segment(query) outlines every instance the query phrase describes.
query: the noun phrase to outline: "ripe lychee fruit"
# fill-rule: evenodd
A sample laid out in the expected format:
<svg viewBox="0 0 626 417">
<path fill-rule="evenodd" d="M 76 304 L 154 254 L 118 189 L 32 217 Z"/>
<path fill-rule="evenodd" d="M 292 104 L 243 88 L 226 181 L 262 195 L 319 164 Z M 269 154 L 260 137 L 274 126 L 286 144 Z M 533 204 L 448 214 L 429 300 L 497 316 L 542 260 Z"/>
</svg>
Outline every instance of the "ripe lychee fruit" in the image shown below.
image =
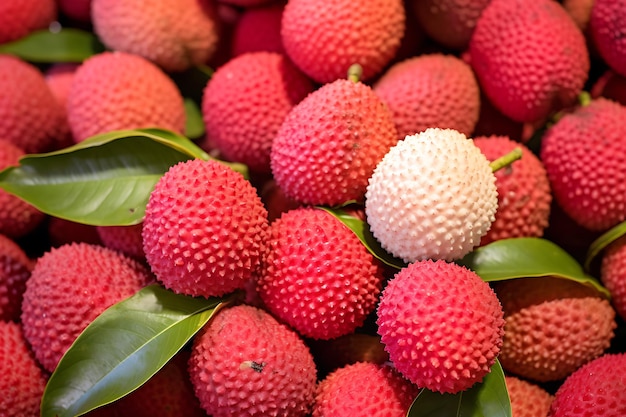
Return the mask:
<svg viewBox="0 0 626 417">
<path fill-rule="evenodd" d="M 330 339 L 351 333 L 364 322 L 366 316 L 374 310 L 382 285 L 382 267 L 351 230 L 330 213 L 320 209 L 303 207 L 285 213 L 271 224 L 266 242 L 267 250 L 263 258 L 263 265 L 257 283 L 257 291 L 265 306 L 276 316 L 304 336 L 319 339 Z"/>
<path fill-rule="evenodd" d="M 93 135 L 114 130 L 156 127 L 182 132 L 185 126 L 185 111 L 181 94 L 172 80 L 161 70 L 149 61 L 139 56 L 121 52 L 103 52 L 86 60 L 76 72 L 68 99 L 68 118 L 75 142 L 79 142 Z"/>
<path fill-rule="evenodd" d="M 57 0 L 59 9 L 62 14 L 73 20 L 77 22 L 84 23 L 91 23 L 91 6 L 92 0 Z"/>
<path fill-rule="evenodd" d="M 527 147 L 504 136 L 491 136 L 489 137 L 474 137 L 474 143 L 491 162 L 517 148 L 521 149 L 522 157 L 510 165 L 495 172 L 498 195 L 498 207 L 495 215 L 495 219 L 486 235 L 481 238 L 481 246 L 497 240 L 520 237 L 541 237 L 548 223 L 552 198 L 547 174 L 540 160 Z"/>
<path fill-rule="evenodd" d="M 248 8 L 260 6 L 263 6 L 272 2 L 276 0 L 218 0 L 218 2 L 244 8 Z"/>
<path fill-rule="evenodd" d="M 143 223 L 129 226 L 96 226 L 97 233 L 103 245 L 111 249 L 124 253 L 124 254 L 140 261 L 145 260 L 145 254 L 143 248 L 143 239 L 142 237 Z"/>
<path fill-rule="evenodd" d="M 110 49 L 134 54 L 144 57 L 169 72 L 182 71 L 194 65 L 206 64 L 216 50 L 219 36 L 218 29 L 218 21 L 213 0 L 160 0 L 149 4 L 133 1 L 101 0 L 92 0 L 91 12 L 94 31 L 102 42 Z"/>
<path fill-rule="evenodd" d="M 481 380 L 489 372 L 500 350 L 504 329 L 503 310 L 493 290 L 477 275 L 464 267 L 441 260 L 435 261 L 428 260 L 413 263 L 399 271 L 383 291 L 378 309 L 378 331 L 393 364 L 404 376 L 418 386 L 442 393 L 455 393 L 466 390 Z"/>
<path fill-rule="evenodd" d="M 579 28 L 584 32 L 588 27 L 591 16 L 591 12 L 593 5 L 596 0 L 563 0 L 562 4 L 564 8 L 568 13 L 574 21 Z"/>
<path fill-rule="evenodd" d="M 267 52 L 255 52 L 242 55 L 231 60 L 216 71 L 204 90 L 202 105 L 203 118 L 206 126 L 207 138 L 220 152 L 223 158 L 246 164 L 252 171 L 260 173 L 270 173 L 270 153 L 273 141 L 288 112 L 314 89 L 312 82 L 282 54 Z"/>
<path fill-rule="evenodd" d="M 282 15 L 284 8 L 284 1 L 263 6 L 245 9 L 236 23 L 233 29 L 231 44 L 232 56 L 235 57 L 245 53 L 262 51 L 280 53 L 284 55 L 285 53 L 282 41 L 281 30 Z"/>
<path fill-rule="evenodd" d="M 62 356 L 83 330 L 99 315 L 110 306 L 131 296 L 153 280 L 148 271 L 139 263 L 115 251 L 99 246 L 82 243 L 77 243 L 51 249 L 38 259 L 26 284 L 22 305 L 21 317 L 26 338 L 31 345 L 37 359 L 45 369 L 53 372 Z"/>
<path fill-rule="evenodd" d="M 4 416 L 15 416 L 34 417 L 40 415 L 40 405 L 46 383 L 46 377 L 36 361 L 25 339 L 20 325 L 14 322 L 0 321 L 0 370 L 2 377 L 0 381 L 0 389 L 5 395 L 0 396 L 0 413 Z"/>
<path fill-rule="evenodd" d="M 481 92 L 480 101 L 480 107 L 479 116 L 473 132 L 474 137 L 498 135 L 499 136 L 506 136 L 515 141 L 522 142 L 524 134 L 524 124 L 513 120 L 509 117 L 505 115 L 492 104 L 488 97 Z"/>
<path fill-rule="evenodd" d="M 511 403 L 512 415 L 516 417 L 546 417 L 550 408 L 553 398 L 548 392 L 538 385 L 529 382 L 513 376 L 506 376 L 505 378 L 507 389 Z"/>
<path fill-rule="evenodd" d="M 594 98 L 603 97 L 617 102 L 623 106 L 626 106 L 626 78 L 609 69 L 604 72 L 593 85 L 590 91 L 591 97 Z"/>
<path fill-rule="evenodd" d="M 469 47 L 471 63 L 483 90 L 497 108 L 512 119 L 522 122 L 536 122 L 547 118 L 551 113 L 574 104 L 586 81 L 590 63 L 584 35 L 559 3 L 552 0 L 492 0 L 478 19 Z"/>
<path fill-rule="evenodd" d="M 615 320 L 615 312 L 607 300 L 601 298 L 594 289 L 573 281 L 561 278 L 541 277 L 539 278 L 521 278 L 493 283 L 504 310 L 506 323 L 504 341 L 499 359 L 504 369 L 521 377 L 540 382 L 555 381 L 563 379 L 584 364 L 601 355 L 609 347 L 616 325 Z"/>
<path fill-rule="evenodd" d="M 389 151 L 378 165 L 370 179 L 366 194 L 365 210 L 371 231 L 384 249 L 407 262 L 431 258 L 450 260 L 461 258 L 477 246 L 494 221 L 497 205 L 496 179 L 487 159 L 473 142 L 460 132 L 450 129 L 430 128 L 416 135 L 408 136 Z"/>
<path fill-rule="evenodd" d="M 460 59 L 451 55 L 437 54 L 426 54 L 403 61 L 394 65 L 386 71 L 374 86 L 374 91 L 391 110 L 398 133 L 398 138 L 403 139 L 408 135 L 416 134 L 428 128 L 434 127 L 455 129 L 468 136 L 472 133 L 479 117 L 480 95 L 478 84 L 470 67 Z"/>
<path fill-rule="evenodd" d="M 405 10 L 402 0 L 337 0 L 325 2 L 322 8 L 317 0 L 290 0 L 284 8 L 281 31 L 284 48 L 289 56 L 298 67 L 317 82 L 324 84 L 345 77 L 351 65 L 358 64 L 363 68 L 362 81 L 368 80 L 381 72 L 394 56 L 398 49 L 404 33 L 405 23 Z"/>
<path fill-rule="evenodd" d="M 587 105 L 577 108 L 574 112 L 565 115 L 543 135 L 540 157 L 548 174 L 554 198 L 568 216 L 585 228 L 594 231 L 604 231 L 626 219 L 626 126 L 623 122 L 626 118 L 626 107 L 606 99 L 598 98 Z"/>
<path fill-rule="evenodd" d="M 595 46 L 603 59 L 613 70 L 623 76 L 626 76 L 626 0 L 594 0 L 589 25 L 589 30 Z"/>
<path fill-rule="evenodd" d="M 621 417 L 626 415 L 626 353 L 606 354 L 590 362 L 571 374 L 557 390 L 548 415 L 550 417 Z"/>
<path fill-rule="evenodd" d="M 362 83 L 341 79 L 325 85 L 307 96 L 288 113 L 273 142 L 270 156 L 271 170 L 278 185 L 288 197 L 305 204 L 335 206 L 351 200 L 362 201 L 369 178 L 380 160 L 397 141 L 397 135 L 391 112 L 370 87 Z"/>
<path fill-rule="evenodd" d="M 19 39 L 38 29 L 44 29 L 57 18 L 57 6 L 55 0 L 22 0 L 18 1 L 4 1 L 0 2 L 0 44 Z"/>
<path fill-rule="evenodd" d="M 304 416 L 311 410 L 316 386 L 316 368 L 308 348 L 295 332 L 286 326 L 279 323 L 271 315 L 260 309 L 245 305 L 238 305 L 220 311 L 195 338 L 189 363 L 189 374 L 197 396 L 204 410 L 213 417 L 292 416 Z"/>
<path fill-rule="evenodd" d="M 403 417 L 407 415 L 408 410 L 419 391 L 418 387 L 408 381 L 390 365 L 378 364 L 367 362 L 359 362 L 338 369 L 322 380 L 317 387 L 312 416 L 317 417 L 351 416 L 358 417 L 364 416 L 379 417 Z"/>
<path fill-rule="evenodd" d="M 65 148 L 74 144 L 69 124 L 67 113 L 67 102 L 73 79 L 76 71 L 80 66 L 80 64 L 72 63 L 61 63 L 51 65 L 44 73 L 45 80 L 50 90 L 56 98 L 61 110 L 64 123 L 62 129 L 65 134 L 59 136 L 53 146 L 53 150 Z"/>
<path fill-rule="evenodd" d="M 3 235 L 0 234 L 0 320 L 5 321 L 19 321 L 22 300 L 26 285 L 26 281 L 30 276 L 33 264 L 24 251 L 16 242 Z"/>
<path fill-rule="evenodd" d="M 601 278 L 602 282 L 611 294 L 611 301 L 616 311 L 621 318 L 626 319 L 626 237 L 621 237 L 609 245 L 602 257 L 601 266 Z"/>
<path fill-rule="evenodd" d="M 174 292 L 195 296 L 220 296 L 238 289 L 242 289 L 258 268 L 268 226 L 267 213 L 253 186 L 239 173 L 216 161 L 191 160 L 172 166 L 158 181 L 149 198 L 143 223 L 143 245 L 146 258 L 158 280 Z"/>
<path fill-rule="evenodd" d="M 49 216 L 47 226 L 48 237 L 51 247 L 58 247 L 68 243 L 80 242 L 103 245 L 101 240 L 97 231 L 97 226 L 89 225 L 75 222 L 53 216 Z"/>
</svg>

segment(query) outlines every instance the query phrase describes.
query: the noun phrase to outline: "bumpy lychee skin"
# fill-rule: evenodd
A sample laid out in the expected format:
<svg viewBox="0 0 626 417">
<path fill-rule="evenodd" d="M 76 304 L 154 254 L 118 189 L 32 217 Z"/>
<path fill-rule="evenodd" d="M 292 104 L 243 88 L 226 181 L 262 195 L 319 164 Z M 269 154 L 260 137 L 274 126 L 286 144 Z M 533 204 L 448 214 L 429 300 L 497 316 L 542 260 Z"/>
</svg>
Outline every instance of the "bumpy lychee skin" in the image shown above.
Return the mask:
<svg viewBox="0 0 626 417">
<path fill-rule="evenodd" d="M 15 40 L 21 38 L 38 29 L 46 29 L 50 23 L 56 19 L 57 15 L 57 8 L 55 0 L 22 0 L 20 1 L 6 1 L 0 2 L 0 44 Z"/>
<path fill-rule="evenodd" d="M 147 3 L 111 0 L 92 0 L 91 12 L 94 31 L 109 49 L 132 53 L 143 57 L 155 63 L 167 71 L 182 71 L 194 65 L 206 63 L 216 50 L 219 36 L 217 17 L 212 0 L 163 0 Z"/>
<path fill-rule="evenodd" d="M 329 339 L 350 333 L 363 324 L 366 316 L 374 310 L 382 285 L 382 268 L 360 241 L 356 235 L 331 214 L 323 210 L 314 208 L 298 208 L 285 213 L 270 226 L 269 236 L 266 242 L 268 248 L 263 260 L 263 265 L 257 285 L 257 291 L 267 308 L 275 315 L 305 336 L 320 339 Z"/>
<path fill-rule="evenodd" d="M 505 378 L 507 388 L 511 403 L 512 415 L 516 417 L 546 417 L 550 408 L 553 398 L 550 394 L 538 385 L 529 382 L 516 377 L 507 375 Z"/>
<path fill-rule="evenodd" d="M 361 333 L 356 332 L 328 340 L 312 339 L 307 342 L 318 368 L 318 377 L 324 376 L 337 369 L 345 366 L 359 362 L 369 362 L 377 364 L 383 364 L 389 361 L 389 356 L 380 340 L 380 336 L 371 334 Z"/>
<path fill-rule="evenodd" d="M 21 310 L 22 297 L 26 287 L 26 281 L 30 276 L 33 264 L 21 247 L 15 242 L 4 235 L 0 235 L 0 320 L 5 321 L 19 321 Z"/>
<path fill-rule="evenodd" d="M 202 106 L 202 111 L 207 133 L 207 138 L 221 153 L 224 158 L 246 164 L 251 170 L 261 173 L 270 173 L 270 153 L 273 141 L 281 125 L 289 111 L 313 90 L 313 83 L 283 55 L 277 53 L 255 52 L 234 58 L 216 71 L 204 90 Z"/>
<path fill-rule="evenodd" d="M 606 99 L 599 98 L 563 117 L 543 135 L 540 157 L 548 174 L 554 198 L 566 214 L 583 227 L 593 231 L 604 231 L 626 219 L 626 163 L 623 158 L 626 152 L 626 126 L 623 122 L 626 117 L 626 107 Z"/>
<path fill-rule="evenodd" d="M 97 226 L 96 231 L 102 243 L 107 247 L 121 252 L 128 256 L 129 256 L 138 260 L 145 260 L 145 254 L 143 248 L 143 239 L 142 237 L 143 223 L 134 225 L 128 226 Z"/>
<path fill-rule="evenodd" d="M 233 29 L 231 49 L 233 58 L 246 53 L 264 51 L 285 54 L 282 41 L 281 30 L 282 15 L 284 8 L 284 4 L 280 2 L 271 4 L 264 6 L 251 8 L 244 10 L 235 25 Z"/>
<path fill-rule="evenodd" d="M 2 375 L 0 382 L 0 389 L 5 394 L 0 397 L 0 412 L 5 416 L 15 416 L 34 417 L 40 415 L 40 404 L 46 383 L 46 377 L 33 355 L 24 336 L 20 325 L 14 322 L 0 321 L 0 371 Z"/>
<path fill-rule="evenodd" d="M 398 417 L 405 417 L 409 408 L 419 391 L 417 387 L 408 381 L 390 365 L 382 365 L 366 362 L 359 362 L 338 369 L 326 377 L 318 384 L 312 416 L 317 417 L 347 416 Z"/>
<path fill-rule="evenodd" d="M 626 76 L 626 31 L 625 27 L 626 23 L 626 1 L 622 0 L 595 0 L 592 7 L 589 25 L 589 29 L 591 36 L 598 51 L 601 56 L 611 68 L 622 76 Z"/>
<path fill-rule="evenodd" d="M 185 114 L 182 96 L 173 82 L 163 71 L 149 61 L 136 55 L 120 52 L 104 52 L 87 59 L 76 72 L 68 99 L 68 118 L 75 142 L 79 142 L 91 136 L 113 130 L 158 127 L 182 132 L 185 126 Z"/>
<path fill-rule="evenodd" d="M 601 355 L 610 345 L 616 325 L 615 320 L 615 312 L 607 300 L 600 298 L 594 290 L 576 282 L 560 278 L 544 277 L 540 278 L 523 278 L 494 283 L 494 287 L 503 306 L 506 321 L 504 341 L 499 359 L 504 369 L 521 377 L 540 382 L 555 381 L 563 379 L 584 364 Z"/>
<path fill-rule="evenodd" d="M 398 272 L 383 291 L 378 309 L 378 331 L 394 365 L 405 377 L 420 387 L 444 393 L 456 393 L 467 389 L 484 378 L 495 361 L 502 344 L 504 322 L 502 308 L 493 290 L 473 272 L 461 266 L 440 260 L 434 261 L 416 261 Z"/>
<path fill-rule="evenodd" d="M 610 244 L 602 258 L 601 269 L 601 280 L 610 293 L 612 305 L 621 318 L 626 319 L 626 237 L 623 237 Z"/>
<path fill-rule="evenodd" d="M 486 158 L 477 147 L 460 132 L 450 129 L 432 128 L 416 135 L 408 136 L 389 151 L 378 165 L 370 179 L 366 194 L 365 210 L 371 231 L 384 249 L 407 262 L 432 258 L 450 260 L 461 258 L 479 244 L 494 220 L 497 207 L 496 179 Z"/>
<path fill-rule="evenodd" d="M 319 83 L 328 83 L 344 77 L 352 64 L 360 64 L 363 69 L 362 80 L 366 81 L 379 73 L 391 60 L 399 48 L 405 26 L 405 12 L 402 0 L 363 0 L 356 2 L 349 0 L 337 0 L 326 2 L 321 9 L 318 0 L 291 0 L 286 5 L 283 14 L 281 33 L 284 47 L 288 55 L 299 68 Z"/>
<path fill-rule="evenodd" d="M 542 163 L 527 147 L 504 136 L 493 136 L 491 137 L 474 137 L 474 143 L 488 159 L 492 161 L 518 148 L 522 151 L 522 157 L 507 167 L 500 169 L 495 173 L 498 196 L 498 207 L 495 215 L 495 219 L 486 235 L 481 238 L 481 246 L 497 240 L 519 237 L 541 237 L 548 223 L 552 198 L 548 177 Z"/>
<path fill-rule="evenodd" d="M 76 71 L 80 66 L 80 64 L 74 63 L 58 63 L 50 66 L 44 73 L 45 80 L 50 90 L 55 97 L 61 109 L 63 120 L 64 120 L 62 129 L 65 134 L 58 137 L 53 146 L 53 150 L 65 148 L 74 144 L 71 131 L 69 125 L 67 114 L 67 102 L 73 79 Z"/>
<path fill-rule="evenodd" d="M 310 94 L 290 111 L 274 139 L 270 155 L 271 170 L 278 185 L 288 197 L 305 204 L 334 206 L 353 200 L 362 201 L 369 178 L 380 160 L 397 141 L 396 129 L 390 111 L 369 86 L 342 79 L 325 85 Z"/>
<path fill-rule="evenodd" d="M 316 368 L 308 348 L 293 330 L 279 323 L 266 311 L 250 306 L 240 305 L 220 311 L 195 338 L 189 364 L 190 377 L 196 393 L 204 410 L 214 417 L 228 417 L 277 416 L 294 417 L 307 415 L 312 405 L 316 384 Z"/>
<path fill-rule="evenodd" d="M 583 34 L 560 4 L 552 0 L 492 0 L 480 16 L 469 46 L 472 66 L 485 93 L 504 114 L 519 122 L 535 122 L 544 119 L 551 113 L 573 104 L 585 83 L 590 65 L 585 39 Z"/>
<path fill-rule="evenodd" d="M 241 175 L 225 165 L 215 161 L 191 160 L 172 166 L 157 183 L 149 199 L 143 224 L 143 245 L 146 258 L 158 280 L 175 292 L 195 296 L 220 296 L 238 289 L 242 289 L 258 267 L 268 226 L 267 213 L 253 186 Z"/>
<path fill-rule="evenodd" d="M 471 134 L 479 117 L 480 95 L 478 84 L 469 65 L 452 55 L 430 54 L 408 59 L 392 66 L 374 85 L 374 91 L 388 106 L 392 112 L 399 139 L 404 139 L 405 136 L 418 133 L 428 128 L 434 127 L 455 129 L 467 135 Z"/>
<path fill-rule="evenodd" d="M 592 361 L 570 375 L 558 389 L 548 415 L 550 417 L 620 417 L 626 415 L 626 353 L 606 354 Z"/>
<path fill-rule="evenodd" d="M 21 317 L 26 338 L 31 345 L 36 357 L 43 367 L 50 372 L 54 371 L 61 357 L 82 331 L 99 315 L 110 306 L 133 295 L 152 280 L 146 268 L 137 262 L 109 249 L 99 246 L 82 243 L 65 245 L 51 250 L 38 259 L 30 278 L 27 282 L 23 300 Z"/>
</svg>

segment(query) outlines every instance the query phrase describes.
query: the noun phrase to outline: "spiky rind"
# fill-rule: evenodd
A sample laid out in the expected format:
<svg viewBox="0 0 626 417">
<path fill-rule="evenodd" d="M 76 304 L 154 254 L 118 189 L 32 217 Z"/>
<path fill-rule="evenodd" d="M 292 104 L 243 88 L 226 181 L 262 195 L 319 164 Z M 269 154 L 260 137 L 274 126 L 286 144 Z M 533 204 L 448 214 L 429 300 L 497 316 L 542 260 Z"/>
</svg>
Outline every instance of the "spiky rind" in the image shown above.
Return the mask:
<svg viewBox="0 0 626 417">
<path fill-rule="evenodd" d="M 626 319 L 626 237 L 622 237 L 609 245 L 602 258 L 601 265 L 601 278 L 602 282 L 609 291 L 611 295 L 611 302 L 622 319 Z"/>
<path fill-rule="evenodd" d="M 26 282 L 30 276 L 33 264 L 24 251 L 15 241 L 3 235 L 0 235 L 0 320 L 7 321 L 14 321 L 18 322 L 20 318 L 22 298 L 26 287 Z"/>
<path fill-rule="evenodd" d="M 626 33 L 624 28 L 626 21 L 626 1 L 622 0 L 595 0 L 591 9 L 591 15 L 589 23 L 589 30 L 595 46 L 601 56 L 611 68 L 622 76 L 626 76 Z"/>
<path fill-rule="evenodd" d="M 512 415 L 516 417 L 546 417 L 554 397 L 540 386 L 516 377 L 507 375 L 505 378 L 507 389 L 511 403 Z"/>
</svg>

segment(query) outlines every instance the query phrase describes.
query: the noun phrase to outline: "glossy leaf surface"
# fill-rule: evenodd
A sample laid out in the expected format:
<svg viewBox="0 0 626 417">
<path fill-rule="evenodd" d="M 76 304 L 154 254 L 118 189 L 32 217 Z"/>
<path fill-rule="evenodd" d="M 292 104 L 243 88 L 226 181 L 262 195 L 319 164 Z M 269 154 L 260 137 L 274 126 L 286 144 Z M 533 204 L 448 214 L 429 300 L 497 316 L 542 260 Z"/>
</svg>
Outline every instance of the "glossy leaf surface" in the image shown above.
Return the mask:
<svg viewBox="0 0 626 417">
<path fill-rule="evenodd" d="M 584 266 L 585 270 L 590 270 L 593 260 L 607 247 L 613 242 L 621 237 L 626 234 L 626 222 L 622 222 L 607 231 L 600 236 L 595 240 L 591 244 L 586 255 Z"/>
<path fill-rule="evenodd" d="M 48 30 L 38 30 L 24 37 L 14 41 L 0 45 L 0 53 L 15 55 L 27 61 L 39 63 L 79 63 L 93 55 L 105 51 L 104 47 L 98 39 L 93 33 L 73 28 L 64 28 L 57 32 L 53 32 Z"/>
</svg>

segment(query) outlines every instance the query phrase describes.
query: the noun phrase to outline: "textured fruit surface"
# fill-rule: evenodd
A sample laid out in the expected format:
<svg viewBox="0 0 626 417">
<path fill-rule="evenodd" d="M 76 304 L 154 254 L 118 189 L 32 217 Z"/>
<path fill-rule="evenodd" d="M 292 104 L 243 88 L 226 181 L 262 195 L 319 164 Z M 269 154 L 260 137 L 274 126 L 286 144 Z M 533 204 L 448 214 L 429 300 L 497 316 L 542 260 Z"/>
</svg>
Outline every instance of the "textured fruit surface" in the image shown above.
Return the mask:
<svg viewBox="0 0 626 417">
<path fill-rule="evenodd" d="M 516 417 L 546 417 L 550 408 L 553 398 L 550 394 L 538 385 L 529 382 L 513 376 L 506 376 L 505 379 L 508 393 L 511 401 L 512 415 Z"/>
<path fill-rule="evenodd" d="M 40 415 L 40 404 L 46 382 L 46 377 L 36 361 L 23 335 L 20 325 L 14 322 L 0 321 L 0 372 L 2 376 L 0 380 L 0 390 L 4 393 L 0 398 L 0 415 L 20 417 L 35 417 Z"/>
<path fill-rule="evenodd" d="M 68 99 L 68 118 L 75 142 L 79 142 L 91 136 L 113 130 L 158 127 L 182 133 L 185 125 L 185 115 L 182 96 L 173 82 L 163 71 L 149 61 L 136 55 L 120 52 L 105 52 L 93 56 L 85 61 L 77 71 L 74 78 Z"/>
<path fill-rule="evenodd" d="M 557 278 L 544 277 L 509 280 L 495 283 L 494 287 L 503 306 L 506 321 L 504 341 L 499 359 L 504 369 L 522 377 L 541 382 L 561 380 L 586 363 L 602 354 L 610 345 L 616 325 L 615 320 L 615 312 L 607 300 L 601 298 L 590 288 L 573 281 Z"/>
<path fill-rule="evenodd" d="M 145 260 L 145 254 L 143 248 L 143 241 L 142 234 L 143 224 L 141 223 L 130 226 L 97 226 L 96 229 L 98 235 L 103 245 L 109 248 L 123 253 L 126 255 L 139 260 Z"/>
<path fill-rule="evenodd" d="M 543 138 L 540 156 L 548 174 L 555 199 L 568 216 L 587 229 L 595 231 L 604 231 L 626 219 L 626 150 L 626 126 L 623 122 L 626 118 L 626 107 L 606 99 L 599 98 L 563 117 L 547 131 Z"/>
<path fill-rule="evenodd" d="M 590 91 L 592 98 L 604 97 L 617 102 L 626 107 L 626 77 L 620 75 L 611 70 L 607 70 L 593 85 Z"/>
<path fill-rule="evenodd" d="M 317 0 L 290 0 L 284 8 L 281 31 L 284 48 L 289 56 L 297 66 L 314 80 L 323 84 L 345 77 L 351 64 L 359 64 L 363 69 L 362 80 L 367 80 L 379 73 L 394 56 L 400 45 L 405 26 L 405 12 L 402 0 L 334 0 L 325 2 L 322 8 Z"/>
<path fill-rule="evenodd" d="M 13 240 L 5 236 L 0 234 L 0 320 L 5 321 L 13 321 L 18 322 L 20 318 L 22 297 L 26 287 L 26 282 L 30 275 L 33 264 L 21 247 Z"/>
<path fill-rule="evenodd" d="M 351 333 L 346 335 L 328 340 L 308 340 L 307 344 L 310 348 L 318 369 L 318 377 L 322 374 L 326 375 L 336 369 L 359 362 L 369 362 L 379 364 L 383 364 L 389 361 L 389 356 L 380 340 L 381 336 L 363 333 Z"/>
<path fill-rule="evenodd" d="M 67 113 L 67 102 L 75 72 L 79 68 L 80 64 L 70 63 L 61 63 L 51 65 L 44 73 L 45 80 L 50 90 L 55 97 L 60 107 L 64 125 L 62 129 L 65 134 L 58 137 L 53 146 L 54 149 L 61 149 L 70 146 L 74 143 L 72 138 L 72 134 L 69 125 Z"/>
<path fill-rule="evenodd" d="M 283 55 L 276 53 L 256 52 L 245 54 L 231 60 L 215 72 L 205 89 L 203 94 L 202 111 L 207 133 L 207 140 L 216 147 L 224 158 L 246 164 L 253 172 L 270 173 L 270 153 L 273 141 L 288 112 L 314 89 L 312 82 Z"/>
<path fill-rule="evenodd" d="M 359 362 L 338 369 L 329 375 L 318 384 L 312 416 L 317 417 L 351 416 L 358 417 L 405 417 L 419 389 L 408 381 L 399 373 L 389 365 L 382 365 L 365 362 Z"/>
<path fill-rule="evenodd" d="M 504 327 L 503 311 L 493 290 L 473 272 L 457 264 L 427 260 L 413 263 L 398 272 L 383 291 L 378 309 L 378 331 L 396 369 L 417 386 L 444 393 L 456 393 L 467 389 L 483 379 L 496 359 L 501 347 Z"/>
<path fill-rule="evenodd" d="M 611 300 L 612 304 L 621 318 L 626 319 L 626 238 L 622 237 L 611 244 L 606 250 L 602 258 L 601 269 L 601 278 L 602 282 L 609 291 L 611 295 Z"/>
<path fill-rule="evenodd" d="M 557 391 L 548 416 L 553 417 L 621 417 L 626 415 L 626 354 L 608 354 L 598 358 L 584 366 L 569 376 Z"/>
<path fill-rule="evenodd" d="M 428 128 L 434 127 L 455 129 L 467 135 L 472 133 L 479 116 L 480 102 L 480 94 L 478 85 L 470 66 L 452 55 L 434 54 L 426 54 L 403 61 L 394 65 L 386 71 L 374 86 L 374 91 L 391 110 L 398 133 L 398 138 L 403 139 L 408 135 L 416 134 Z"/>
<path fill-rule="evenodd" d="M 370 229 L 383 248 L 407 262 L 432 258 L 450 260 L 461 258 L 479 244 L 481 238 L 491 226 L 497 207 L 496 179 L 486 158 L 477 147 L 460 132 L 449 129 L 436 129 L 432 128 L 416 135 L 408 136 L 389 151 L 378 165 L 370 179 L 366 194 L 365 209 Z"/>
<path fill-rule="evenodd" d="M 38 29 L 43 29 L 47 28 L 49 24 L 55 20 L 57 16 L 57 8 L 55 0 L 22 0 L 18 1 L 12 0 L 0 1 L 0 44 L 21 38 Z"/>
<path fill-rule="evenodd" d="M 562 3 L 564 8 L 568 13 L 580 29 L 584 31 L 587 29 L 590 20 L 592 7 L 596 0 L 563 0 Z"/>
<path fill-rule="evenodd" d="M 247 9 L 242 13 L 233 30 L 231 50 L 234 57 L 247 53 L 264 51 L 285 54 L 282 41 L 281 30 L 282 15 L 284 8 L 284 4 L 280 2 L 278 3 L 272 3 L 266 6 L 256 7 Z"/>
<path fill-rule="evenodd" d="M 522 151 L 522 157 L 510 165 L 495 172 L 498 197 L 498 207 L 495 215 L 495 219 L 486 235 L 481 240 L 481 246 L 497 240 L 520 237 L 541 237 L 548 223 L 552 198 L 550 187 L 546 171 L 541 162 L 527 147 L 504 136 L 493 136 L 491 137 L 474 137 L 474 143 L 488 159 L 492 161 L 518 148 Z"/>
<path fill-rule="evenodd" d="M 471 64 L 485 93 L 499 110 L 513 119 L 522 122 L 533 122 L 542 120 L 550 114 L 574 103 L 586 80 L 590 64 L 584 36 L 568 14 L 558 2 L 551 0 L 492 0 L 480 16 L 470 43 Z"/>
<path fill-rule="evenodd" d="M 611 68 L 622 76 L 626 76 L 626 0 L 595 0 L 593 3 L 589 25 L 589 30 L 595 46 L 601 56 Z"/>
<path fill-rule="evenodd" d="M 149 273 L 141 264 L 114 251 L 100 246 L 79 243 L 66 245 L 51 250 L 39 258 L 26 285 L 22 306 L 22 321 L 25 335 L 41 365 L 50 372 L 54 371 L 61 357 L 82 331 L 99 315 L 110 306 L 134 294 L 152 280 Z"/>
<path fill-rule="evenodd" d="M 342 79 L 325 85 L 310 94 L 291 110 L 283 122 L 273 143 L 270 156 L 271 170 L 278 185 L 288 197 L 305 204 L 334 206 L 353 200 L 362 201 L 368 181 L 376 165 L 398 140 L 391 113 L 369 86 Z"/>
<path fill-rule="evenodd" d="M 364 322 L 366 316 L 374 310 L 382 285 L 382 270 L 377 261 L 362 244 L 356 235 L 331 214 L 323 210 L 312 208 L 298 208 L 285 213 L 271 225 L 269 235 L 266 241 L 267 250 L 263 258 L 262 269 L 257 285 L 257 291 L 267 308 L 275 315 L 305 336 L 318 339 L 329 339 L 351 333 Z"/>
<path fill-rule="evenodd" d="M 288 327 L 277 322 L 269 313 L 251 306 L 241 305 L 220 311 L 195 338 L 189 365 L 190 377 L 202 407 L 213 417 L 247 416 L 304 416 L 309 412 L 313 401 L 316 383 L 316 368 L 309 350 L 296 333 Z"/>
<path fill-rule="evenodd" d="M 134 1 L 92 0 L 91 12 L 94 29 L 100 40 L 110 49 L 139 55 L 155 63 L 167 71 L 182 71 L 194 65 L 206 63 L 216 50 L 218 41 L 218 23 L 213 0 L 160 0 L 156 2 L 145 3 Z"/>
<path fill-rule="evenodd" d="M 196 296 L 220 296 L 238 289 L 242 289 L 258 267 L 268 226 L 267 213 L 253 187 L 242 175 L 215 161 L 192 160 L 174 165 L 157 183 L 149 198 L 143 223 L 143 245 L 146 258 L 158 280 L 168 288 L 178 293 Z"/>
</svg>

